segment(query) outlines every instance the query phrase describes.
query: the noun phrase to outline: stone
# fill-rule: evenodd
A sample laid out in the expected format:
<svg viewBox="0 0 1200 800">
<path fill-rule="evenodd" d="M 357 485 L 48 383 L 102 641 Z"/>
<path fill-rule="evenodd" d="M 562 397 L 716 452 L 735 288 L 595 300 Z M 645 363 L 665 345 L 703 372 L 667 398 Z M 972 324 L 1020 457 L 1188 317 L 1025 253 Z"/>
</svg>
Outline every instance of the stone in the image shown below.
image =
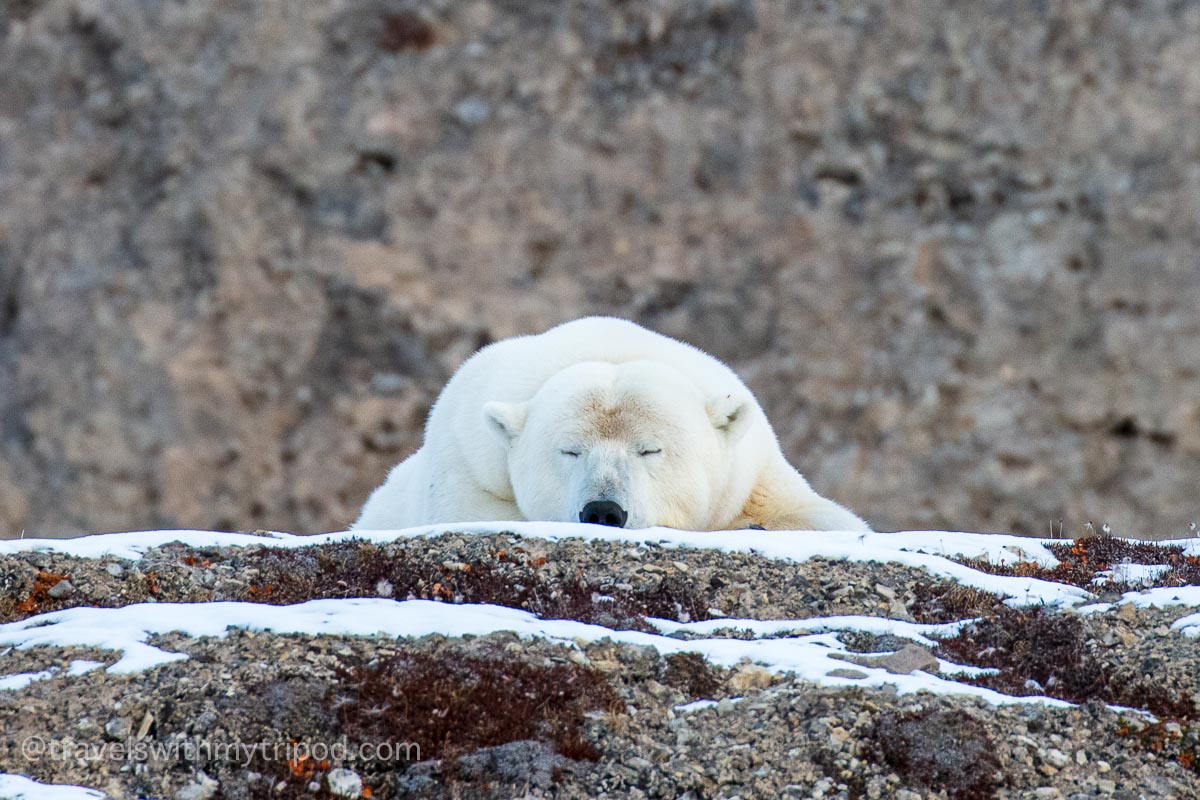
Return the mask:
<svg viewBox="0 0 1200 800">
<path fill-rule="evenodd" d="M 893 674 L 908 674 L 917 670 L 936 670 L 939 665 L 938 659 L 926 648 L 915 644 L 908 644 L 896 652 L 885 655 L 842 655 L 841 658 L 865 666 L 882 668 Z"/>
<path fill-rule="evenodd" d="M 352 770 L 344 768 L 333 768 L 326 774 L 326 781 L 330 793 L 338 797 L 357 798 L 362 795 L 363 787 L 363 782 L 360 776 Z"/>
<path fill-rule="evenodd" d="M 1063 769 L 1070 761 L 1070 757 L 1062 751 L 1056 748 L 1049 748 L 1042 752 L 1042 756 L 1045 761 L 1057 769 Z"/>
<path fill-rule="evenodd" d="M 54 599 L 63 599 L 68 597 L 74 593 L 74 587 L 69 580 L 64 579 L 57 582 L 47 591 L 47 595 Z"/>
<path fill-rule="evenodd" d="M 752 664 L 742 664 L 735 669 L 728 682 L 731 689 L 736 692 L 742 693 L 752 689 L 763 689 L 769 687 L 774 679 L 773 674 L 763 667 Z"/>
<path fill-rule="evenodd" d="M 129 738 L 132 731 L 132 722 L 126 717 L 122 717 L 118 716 L 111 719 L 104 725 L 105 737 L 113 741 L 119 741 L 123 742 Z"/>
<path fill-rule="evenodd" d="M 181 788 L 176 796 L 180 800 L 212 800 L 216 795 L 219 785 L 217 781 L 202 773 L 198 773 L 194 781 Z"/>
</svg>

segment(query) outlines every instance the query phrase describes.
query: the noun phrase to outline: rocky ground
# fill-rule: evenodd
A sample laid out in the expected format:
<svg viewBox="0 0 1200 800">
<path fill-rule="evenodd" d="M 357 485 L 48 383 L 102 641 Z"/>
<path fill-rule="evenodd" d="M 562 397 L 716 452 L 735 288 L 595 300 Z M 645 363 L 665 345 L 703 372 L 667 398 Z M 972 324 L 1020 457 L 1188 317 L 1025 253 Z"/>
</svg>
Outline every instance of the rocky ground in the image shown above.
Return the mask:
<svg viewBox="0 0 1200 800">
<path fill-rule="evenodd" d="M 830 688 L 746 663 L 723 669 L 687 651 L 663 656 L 654 648 L 603 640 L 575 646 L 501 633 L 475 637 L 402 639 L 278 634 L 234 629 L 224 639 L 161 635 L 151 643 L 189 657 L 139 674 L 67 673 L 80 660 L 114 663 L 117 654 L 93 648 L 39 648 L 0 652 L 5 675 L 59 668 L 55 675 L 0 693 L 0 771 L 99 788 L 114 797 L 246 798 L 261 797 L 617 797 L 1068 798 L 1186 798 L 1200 795 L 1200 646 L 1170 625 L 1195 607 L 1138 608 L 1125 603 L 1097 611 L 1007 606 L 999 598 L 899 564 L 822 560 L 789 563 L 749 554 L 570 539 L 555 541 L 510 535 L 449 535 L 378 543 L 352 541 L 299 548 L 162 546 L 134 561 L 25 551 L 0 558 L 2 623 L 70 607 L 237 600 L 284 605 L 318 597 L 425 597 L 451 603 L 493 603 L 623 629 L 650 630 L 648 616 L 687 622 L 728 616 L 767 620 L 853 614 L 916 621 L 976 620 L 930 647 L 898 637 L 843 631 L 847 677 L 863 676 L 863 666 L 939 671 L 939 660 L 990 670 L 975 676 L 941 667 L 943 675 L 1017 695 L 1050 695 L 1074 705 L 995 704 L 952 694 L 898 694 L 894 687 Z M 1093 544 L 1062 542 L 1059 575 L 1083 583 L 1082 560 L 1096 573 L 1136 553 L 1143 563 L 1175 564 L 1157 582 L 1178 587 L 1197 557 L 1104 539 Z M 362 745 L 396 747 L 391 759 L 360 757 Z M 67 758 L 28 748 L 32 740 L 55 743 Z M 1125 586 L 1096 587 L 1098 600 L 1117 600 Z M 347 750 L 326 755 L 314 745 L 341 741 Z M 271 752 L 231 749 L 263 742 L 277 743 Z M 733 627 L 706 636 L 749 637 Z M 1032 567 L 1017 563 L 1002 569 L 1015 575 Z M 117 745 L 136 755 L 111 757 Z"/>
<path fill-rule="evenodd" d="M 740 371 L 765 407 L 789 456 L 821 492 L 863 513 L 877 529 L 958 528 L 1046 534 L 1063 519 L 1070 534 L 1107 520 L 1121 535 L 1182 534 L 1200 515 L 1194 478 L 1200 465 L 1200 286 L 1200 135 L 1200 9 L 1192 2 L 861 0 L 427 0 L 8 0 L 0 12 L 0 538 L 165 527 L 342 530 L 390 467 L 416 446 L 427 408 L 457 363 L 483 343 L 590 313 L 616 313 L 702 346 Z"/>
</svg>

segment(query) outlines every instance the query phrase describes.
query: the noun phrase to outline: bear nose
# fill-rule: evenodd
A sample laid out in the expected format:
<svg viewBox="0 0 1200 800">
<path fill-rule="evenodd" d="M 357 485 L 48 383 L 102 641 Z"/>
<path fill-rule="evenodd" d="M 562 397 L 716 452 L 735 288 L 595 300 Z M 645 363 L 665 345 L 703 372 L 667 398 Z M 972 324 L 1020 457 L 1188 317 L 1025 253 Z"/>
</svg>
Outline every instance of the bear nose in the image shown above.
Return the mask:
<svg viewBox="0 0 1200 800">
<path fill-rule="evenodd" d="M 591 501 L 584 506 L 579 516 L 580 522 L 603 525 L 620 528 L 624 527 L 628 514 L 620 505 L 612 501 L 604 500 L 602 501 Z"/>
</svg>

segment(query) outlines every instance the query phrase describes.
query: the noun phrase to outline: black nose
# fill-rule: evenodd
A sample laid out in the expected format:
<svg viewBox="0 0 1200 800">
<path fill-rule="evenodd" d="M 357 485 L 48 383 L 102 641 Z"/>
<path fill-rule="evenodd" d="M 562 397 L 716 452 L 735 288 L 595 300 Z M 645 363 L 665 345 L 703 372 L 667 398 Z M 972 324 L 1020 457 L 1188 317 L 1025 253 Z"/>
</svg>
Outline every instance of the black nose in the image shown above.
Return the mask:
<svg viewBox="0 0 1200 800">
<path fill-rule="evenodd" d="M 623 528 L 628 516 L 627 512 L 616 502 L 604 500 L 606 501 L 593 501 L 586 504 L 579 515 L 580 522 Z"/>
</svg>

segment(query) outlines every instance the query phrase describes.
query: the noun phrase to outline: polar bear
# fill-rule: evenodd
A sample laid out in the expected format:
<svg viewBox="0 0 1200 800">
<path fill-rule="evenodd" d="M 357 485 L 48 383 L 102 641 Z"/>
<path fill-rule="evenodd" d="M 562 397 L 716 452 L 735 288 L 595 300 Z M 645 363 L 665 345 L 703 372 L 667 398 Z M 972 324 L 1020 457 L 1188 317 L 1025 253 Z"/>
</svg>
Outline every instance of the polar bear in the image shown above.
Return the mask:
<svg viewBox="0 0 1200 800">
<path fill-rule="evenodd" d="M 566 323 L 539 334 L 493 342 L 466 361 L 446 385 L 429 414 L 422 448 L 397 466 L 367 500 L 352 530 L 394 529 L 425 524 L 509 520 L 577 521 L 632 528 L 660 526 L 689 530 L 764 529 L 868 531 L 866 523 L 842 506 L 817 494 L 785 458 L 763 410 L 736 374 L 720 361 L 694 347 L 618 318 L 592 317 Z"/>
</svg>

